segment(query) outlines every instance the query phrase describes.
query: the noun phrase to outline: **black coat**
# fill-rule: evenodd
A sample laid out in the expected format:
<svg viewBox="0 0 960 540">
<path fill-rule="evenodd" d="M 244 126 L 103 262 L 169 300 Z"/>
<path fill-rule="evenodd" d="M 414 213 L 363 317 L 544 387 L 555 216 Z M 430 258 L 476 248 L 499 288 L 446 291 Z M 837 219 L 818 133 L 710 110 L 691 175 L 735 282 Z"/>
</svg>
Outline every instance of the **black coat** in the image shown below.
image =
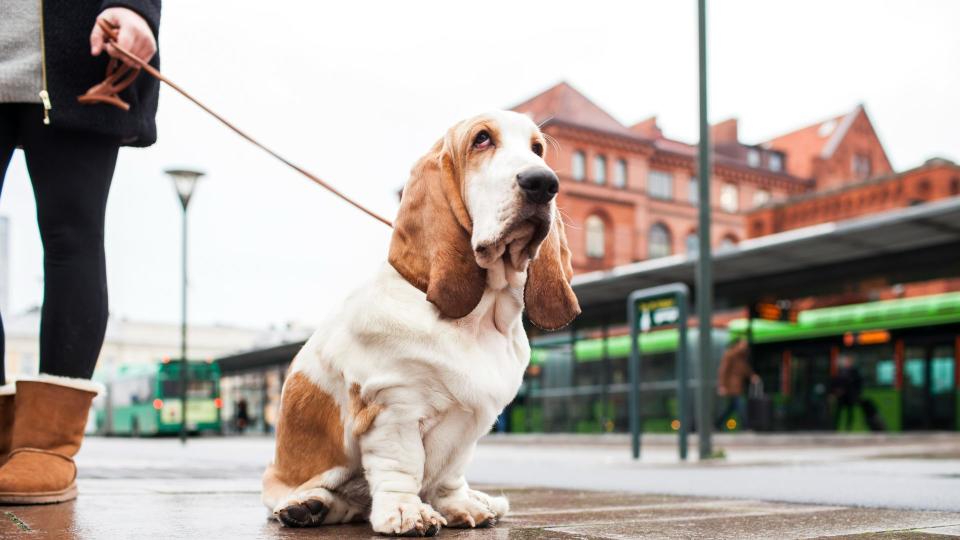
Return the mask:
<svg viewBox="0 0 960 540">
<path fill-rule="evenodd" d="M 158 101 L 159 81 L 142 72 L 135 82 L 120 94 L 121 98 L 132 106 L 127 112 L 107 104 L 81 105 L 76 98 L 105 78 L 108 56 L 105 52 L 96 58 L 90 55 L 90 35 L 98 14 L 108 7 L 126 7 L 138 13 L 147 21 L 159 43 L 160 0 L 42 0 L 43 11 L 44 57 L 46 72 L 46 86 L 52 106 L 49 115 L 51 126 L 117 136 L 124 146 L 144 147 L 153 144 L 157 137 L 155 119 Z M 149 62 L 159 69 L 159 53 Z"/>
</svg>

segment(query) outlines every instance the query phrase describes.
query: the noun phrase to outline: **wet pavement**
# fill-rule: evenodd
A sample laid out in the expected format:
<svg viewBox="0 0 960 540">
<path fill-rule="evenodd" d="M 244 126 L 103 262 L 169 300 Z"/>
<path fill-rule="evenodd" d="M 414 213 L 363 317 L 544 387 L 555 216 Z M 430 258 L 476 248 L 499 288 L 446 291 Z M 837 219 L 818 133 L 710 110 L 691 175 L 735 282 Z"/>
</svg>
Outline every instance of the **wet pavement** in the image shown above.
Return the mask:
<svg viewBox="0 0 960 540">
<path fill-rule="evenodd" d="M 674 470 L 690 475 L 720 470 L 775 470 L 778 466 L 773 459 L 762 460 L 763 466 L 737 465 L 732 454 L 729 463 L 690 465 L 647 463 L 625 465 L 602 445 L 573 447 L 568 442 L 528 442 L 482 445 L 478 452 L 478 466 L 470 476 L 477 482 L 488 478 L 487 463 L 511 458 L 515 465 L 539 454 L 521 449 L 538 448 L 540 457 L 534 460 L 549 467 L 528 467 L 528 472 L 507 482 L 474 486 L 510 498 L 512 511 L 498 526 L 482 530 L 442 530 L 441 538 L 518 539 L 733 538 L 801 538 L 834 537 L 927 538 L 960 536 L 960 511 L 936 511 L 895 508 L 867 508 L 848 505 L 772 502 L 766 497 L 748 497 L 665 495 L 648 491 L 662 488 L 659 478 L 646 487 L 641 480 Z M 374 538 L 367 524 L 290 530 L 269 519 L 259 500 L 259 473 L 271 452 L 271 440 L 246 438 L 193 440 L 185 449 L 173 440 L 116 440 L 90 439 L 79 457 L 81 497 L 76 501 L 56 506 L 0 507 L 0 539 L 73 539 L 152 538 L 173 539 Z M 624 470 L 627 478 L 642 479 L 626 485 L 629 489 L 608 489 L 601 480 L 591 489 L 576 488 L 581 478 L 564 479 L 571 472 L 555 465 L 564 458 L 588 477 L 593 469 L 602 476 L 613 470 Z M 918 454 L 941 459 L 922 460 L 935 471 L 952 462 L 950 450 L 928 441 L 918 446 L 940 450 Z M 841 453 L 842 459 L 829 465 L 864 466 L 873 461 Z M 757 475 L 744 474 L 724 481 L 749 485 L 759 483 Z M 906 455 L 899 462 L 917 461 L 917 447 L 897 448 Z M 887 489 L 915 489 L 893 476 Z M 778 467 L 793 469 L 796 463 L 785 463 Z M 891 450 L 883 460 L 899 455 Z M 546 484 L 567 487 L 530 487 Z M 676 477 L 679 484 L 691 477 Z M 590 467 L 588 458 L 597 458 Z M 581 455 L 576 461 L 569 454 Z"/>
</svg>

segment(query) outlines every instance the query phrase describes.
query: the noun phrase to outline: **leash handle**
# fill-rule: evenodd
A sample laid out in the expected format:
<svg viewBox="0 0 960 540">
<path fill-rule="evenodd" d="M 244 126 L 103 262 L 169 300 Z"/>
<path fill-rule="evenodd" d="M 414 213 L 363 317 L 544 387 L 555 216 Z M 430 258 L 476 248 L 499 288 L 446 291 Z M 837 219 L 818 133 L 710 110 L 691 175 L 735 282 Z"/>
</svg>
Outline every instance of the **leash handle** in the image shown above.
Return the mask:
<svg viewBox="0 0 960 540">
<path fill-rule="evenodd" d="M 373 218 L 392 228 L 392 222 L 362 205 L 312 173 L 295 164 L 237 127 L 169 79 L 147 62 L 125 49 L 117 43 L 117 27 L 104 19 L 98 18 L 97 23 L 105 35 L 107 42 L 118 52 L 138 66 L 134 69 L 113 59 L 108 65 L 106 79 L 89 89 L 86 94 L 78 97 L 78 101 L 83 104 L 104 103 L 116 106 L 124 110 L 129 110 L 129 105 L 122 101 L 117 94 L 131 84 L 141 69 L 178 92 L 238 135 L 349 204 Z"/>
</svg>

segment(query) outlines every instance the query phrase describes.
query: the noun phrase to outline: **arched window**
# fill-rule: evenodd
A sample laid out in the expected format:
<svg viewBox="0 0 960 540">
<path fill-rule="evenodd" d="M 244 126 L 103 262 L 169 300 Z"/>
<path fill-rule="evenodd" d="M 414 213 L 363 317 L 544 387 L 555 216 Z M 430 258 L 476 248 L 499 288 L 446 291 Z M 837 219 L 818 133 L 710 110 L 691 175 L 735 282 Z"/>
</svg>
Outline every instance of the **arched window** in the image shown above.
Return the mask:
<svg viewBox="0 0 960 540">
<path fill-rule="evenodd" d="M 671 244 L 671 235 L 669 230 L 663 223 L 656 223 L 651 228 L 649 232 L 648 258 L 656 258 L 670 255 L 672 251 Z"/>
<path fill-rule="evenodd" d="M 694 254 L 698 253 L 699 249 L 699 237 L 696 231 L 692 231 L 685 237 L 685 249 L 688 254 Z"/>
<path fill-rule="evenodd" d="M 594 159 L 594 181 L 598 184 L 605 184 L 607 176 L 607 161 L 605 156 L 601 155 L 597 155 Z"/>
<path fill-rule="evenodd" d="M 587 257 L 601 259 L 605 257 L 605 223 L 598 215 L 591 215 L 586 218 L 585 224 L 586 236 L 586 253 Z"/>
<path fill-rule="evenodd" d="M 581 181 L 584 179 L 586 171 L 585 170 L 586 165 L 585 160 L 585 154 L 581 151 L 577 151 L 573 153 L 571 166 L 573 179 L 577 181 Z"/>
</svg>

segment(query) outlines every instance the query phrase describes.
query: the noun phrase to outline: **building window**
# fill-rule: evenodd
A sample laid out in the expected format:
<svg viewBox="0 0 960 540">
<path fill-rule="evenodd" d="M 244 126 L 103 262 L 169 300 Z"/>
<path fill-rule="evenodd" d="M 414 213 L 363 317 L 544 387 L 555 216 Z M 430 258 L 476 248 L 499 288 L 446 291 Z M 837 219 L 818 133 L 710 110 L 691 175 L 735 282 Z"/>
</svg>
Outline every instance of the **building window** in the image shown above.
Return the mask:
<svg viewBox="0 0 960 540">
<path fill-rule="evenodd" d="M 960 195 L 960 179 L 956 178 L 952 178 L 950 182 L 950 186 L 949 191 L 951 196 Z"/>
<path fill-rule="evenodd" d="M 758 150 L 750 148 L 747 152 L 747 162 L 748 166 L 753 167 L 760 167 L 760 153 Z"/>
<path fill-rule="evenodd" d="M 854 178 L 861 179 L 869 178 L 872 172 L 871 169 L 871 163 L 869 155 L 861 154 L 854 154 L 851 165 Z"/>
<path fill-rule="evenodd" d="M 736 246 L 737 242 L 738 244 L 737 240 L 734 236 L 727 235 L 721 239 L 718 249 L 718 251 L 728 250 Z"/>
<path fill-rule="evenodd" d="M 737 186 L 733 184 L 727 183 L 721 187 L 720 198 L 720 206 L 724 211 L 732 213 L 737 212 L 739 208 L 739 191 Z"/>
<path fill-rule="evenodd" d="M 685 249 L 688 254 L 694 254 L 698 253 L 699 247 L 699 238 L 697 233 L 694 231 L 688 234 L 685 239 Z"/>
<path fill-rule="evenodd" d="M 759 189 L 754 192 L 753 199 L 753 206 L 758 207 L 763 205 L 767 203 L 771 200 L 771 195 L 769 191 L 765 189 Z"/>
<path fill-rule="evenodd" d="M 585 154 L 581 151 L 575 151 L 572 157 L 572 175 L 574 180 L 579 181 L 583 181 L 585 177 Z"/>
<path fill-rule="evenodd" d="M 605 225 L 603 220 L 597 215 L 591 215 L 587 217 L 585 224 L 586 232 L 586 255 L 591 258 L 603 259 L 605 255 Z"/>
<path fill-rule="evenodd" d="M 651 228 L 649 234 L 648 258 L 656 258 L 670 255 L 672 251 L 671 246 L 671 237 L 669 229 L 663 223 L 656 223 Z"/>
<path fill-rule="evenodd" d="M 602 184 L 606 183 L 607 163 L 606 157 L 602 155 L 597 155 L 594 160 L 594 181 L 598 184 Z"/>
<path fill-rule="evenodd" d="M 772 171 L 779 172 L 783 170 L 783 158 L 781 154 L 777 153 L 770 153 L 768 159 L 769 169 Z"/>
<path fill-rule="evenodd" d="M 673 175 L 667 171 L 650 170 L 648 177 L 648 192 L 652 197 L 660 199 L 669 200 L 673 199 Z"/>
<path fill-rule="evenodd" d="M 694 205 L 698 205 L 699 201 L 699 185 L 697 177 L 690 177 L 688 182 L 688 186 L 687 199 L 690 204 Z"/>
<path fill-rule="evenodd" d="M 615 163 L 613 181 L 613 185 L 618 188 L 625 188 L 627 181 L 627 162 L 623 159 L 618 159 Z"/>
</svg>

